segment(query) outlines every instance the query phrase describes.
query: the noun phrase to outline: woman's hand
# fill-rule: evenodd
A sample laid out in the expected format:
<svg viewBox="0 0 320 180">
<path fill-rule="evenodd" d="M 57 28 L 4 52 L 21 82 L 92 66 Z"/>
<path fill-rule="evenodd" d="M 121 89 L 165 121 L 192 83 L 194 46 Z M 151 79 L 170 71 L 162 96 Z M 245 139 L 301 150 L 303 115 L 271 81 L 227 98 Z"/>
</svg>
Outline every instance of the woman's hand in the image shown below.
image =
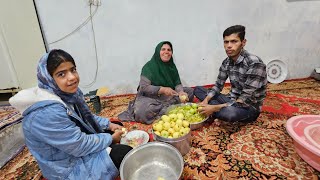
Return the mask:
<svg viewBox="0 0 320 180">
<path fill-rule="evenodd" d="M 117 130 L 120 130 L 124 127 L 117 124 L 113 123 L 110 122 L 109 126 L 109 130 L 110 130 L 114 132 Z"/>
<path fill-rule="evenodd" d="M 200 113 L 208 117 L 209 116 L 215 112 L 221 111 L 219 110 L 226 105 L 222 104 L 216 105 L 201 105 L 201 103 L 199 108 L 198 106 L 198 109 L 199 113 Z"/>
<path fill-rule="evenodd" d="M 178 93 L 174 90 L 169 87 L 160 87 L 159 92 L 159 94 L 163 94 L 167 96 L 178 96 Z"/>
<path fill-rule="evenodd" d="M 112 135 L 113 143 L 119 143 L 121 138 L 121 136 L 124 132 L 120 129 L 121 130 L 115 130 L 115 131 Z"/>
<path fill-rule="evenodd" d="M 189 101 L 188 94 L 183 91 L 182 91 L 177 94 L 179 94 L 179 98 L 181 102 L 181 103 L 185 103 Z"/>
</svg>

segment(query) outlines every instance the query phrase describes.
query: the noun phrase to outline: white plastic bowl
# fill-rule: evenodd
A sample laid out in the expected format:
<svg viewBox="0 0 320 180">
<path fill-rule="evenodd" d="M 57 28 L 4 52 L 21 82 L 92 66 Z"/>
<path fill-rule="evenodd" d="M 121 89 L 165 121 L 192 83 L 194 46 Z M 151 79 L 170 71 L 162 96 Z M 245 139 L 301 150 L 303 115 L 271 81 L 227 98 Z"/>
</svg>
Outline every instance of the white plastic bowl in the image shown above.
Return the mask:
<svg viewBox="0 0 320 180">
<path fill-rule="evenodd" d="M 120 143 L 123 144 L 128 145 L 134 148 L 135 148 L 141 145 L 148 143 L 149 139 L 149 136 L 147 132 L 140 130 L 134 130 L 129 132 L 128 132 L 125 137 L 121 138 Z M 138 142 L 135 142 L 136 141 Z"/>
</svg>

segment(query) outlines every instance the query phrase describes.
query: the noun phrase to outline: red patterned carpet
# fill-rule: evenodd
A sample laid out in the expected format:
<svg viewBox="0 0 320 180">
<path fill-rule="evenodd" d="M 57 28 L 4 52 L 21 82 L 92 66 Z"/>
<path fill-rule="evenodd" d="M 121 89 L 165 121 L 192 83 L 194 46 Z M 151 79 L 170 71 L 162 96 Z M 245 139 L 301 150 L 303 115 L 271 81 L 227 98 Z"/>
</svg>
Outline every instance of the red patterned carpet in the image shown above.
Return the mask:
<svg viewBox="0 0 320 180">
<path fill-rule="evenodd" d="M 258 119 L 255 123 L 240 126 L 236 125 L 224 124 L 217 126 L 207 123 L 204 127 L 192 132 L 192 147 L 189 153 L 184 156 L 185 164 L 183 175 L 183 179 L 199 179 L 197 180 L 221 179 L 318 179 L 320 173 L 316 171 L 299 157 L 295 151 L 291 137 L 286 133 L 285 126 L 286 120 L 295 115 L 308 114 L 320 114 L 320 82 L 310 79 L 302 79 L 304 80 L 288 81 L 277 85 L 271 84 L 268 87 L 268 94 L 263 107 L 263 111 Z M 39 179 L 41 174 L 34 160 L 26 148 L 17 157 L 2 168 L 0 174 L 0 179 Z M 127 108 L 128 102 L 134 98 L 134 95 L 121 95 L 102 98 L 102 105 L 104 108 L 100 115 L 117 121 L 117 115 Z M 146 125 L 138 123 L 126 122 L 124 126 L 130 130 L 140 129 L 150 133 L 151 129 L 151 125 Z M 224 91 L 228 91 L 227 87 Z"/>
</svg>

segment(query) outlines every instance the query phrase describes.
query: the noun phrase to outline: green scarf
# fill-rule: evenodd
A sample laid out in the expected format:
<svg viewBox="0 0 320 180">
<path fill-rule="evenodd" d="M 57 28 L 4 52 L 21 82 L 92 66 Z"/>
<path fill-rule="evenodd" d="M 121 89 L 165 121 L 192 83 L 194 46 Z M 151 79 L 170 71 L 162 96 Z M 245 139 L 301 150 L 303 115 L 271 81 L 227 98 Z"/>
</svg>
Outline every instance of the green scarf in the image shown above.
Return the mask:
<svg viewBox="0 0 320 180">
<path fill-rule="evenodd" d="M 152 85 L 159 86 L 168 87 L 172 87 L 170 88 L 175 89 L 175 86 L 181 84 L 181 83 L 178 71 L 173 61 L 173 60 L 172 56 L 171 59 L 167 62 L 163 62 L 160 57 L 160 51 L 164 43 L 165 44 L 169 44 L 172 49 L 172 44 L 168 41 L 163 41 L 158 44 L 152 57 L 150 61 L 149 61 L 143 66 L 141 75 L 144 76 L 150 80 Z"/>
</svg>

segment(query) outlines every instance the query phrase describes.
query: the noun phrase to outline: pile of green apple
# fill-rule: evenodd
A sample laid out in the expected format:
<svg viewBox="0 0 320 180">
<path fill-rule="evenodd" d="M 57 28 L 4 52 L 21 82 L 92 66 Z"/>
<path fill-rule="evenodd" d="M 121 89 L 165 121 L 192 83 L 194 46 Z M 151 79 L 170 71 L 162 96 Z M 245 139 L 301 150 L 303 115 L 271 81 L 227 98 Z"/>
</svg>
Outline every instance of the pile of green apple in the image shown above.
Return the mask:
<svg viewBox="0 0 320 180">
<path fill-rule="evenodd" d="M 197 123 L 203 121 L 206 117 L 203 115 L 199 113 L 198 109 L 202 107 L 197 106 L 199 105 L 195 103 L 191 103 L 189 104 L 184 104 L 180 106 L 178 106 L 172 109 L 167 113 L 168 115 L 173 114 L 183 114 L 185 120 L 189 121 L 189 123 Z"/>
<path fill-rule="evenodd" d="M 162 115 L 160 119 L 153 124 L 153 130 L 156 135 L 166 138 L 178 138 L 183 136 L 189 133 L 190 131 L 190 125 L 189 121 L 184 120 L 184 115 L 181 113 L 176 113 L 178 114 Z"/>
</svg>

